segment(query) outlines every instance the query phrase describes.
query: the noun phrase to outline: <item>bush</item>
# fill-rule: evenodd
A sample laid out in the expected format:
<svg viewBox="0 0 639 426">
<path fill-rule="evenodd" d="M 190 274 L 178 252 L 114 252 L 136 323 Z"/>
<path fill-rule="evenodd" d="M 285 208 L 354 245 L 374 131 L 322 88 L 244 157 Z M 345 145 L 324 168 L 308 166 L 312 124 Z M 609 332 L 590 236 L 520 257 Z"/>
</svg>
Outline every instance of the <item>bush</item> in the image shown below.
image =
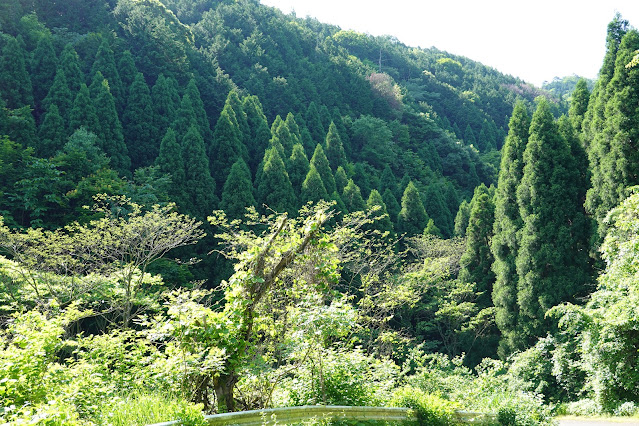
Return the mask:
<svg viewBox="0 0 639 426">
<path fill-rule="evenodd" d="M 208 425 L 204 418 L 202 404 L 192 404 L 176 396 L 165 394 L 150 394 L 138 393 L 122 398 L 117 401 L 106 401 L 102 406 L 101 423 L 113 426 L 138 426 L 180 419 L 182 426 L 203 426 Z"/>
<path fill-rule="evenodd" d="M 396 390 L 389 404 L 395 407 L 405 407 L 413 409 L 417 416 L 417 420 L 419 425 L 442 426 L 447 426 L 454 424 L 455 410 L 459 405 L 443 399 L 435 395 L 428 394 L 419 389 L 410 386 L 406 386 Z"/>
<path fill-rule="evenodd" d="M 628 402 L 624 402 L 617 407 L 614 411 L 614 415 L 617 416 L 633 416 L 637 413 L 638 409 L 635 403 L 631 401 L 626 401 Z"/>
<path fill-rule="evenodd" d="M 602 406 L 595 401 L 591 399 L 583 399 L 581 400 L 564 404 L 565 414 L 569 415 L 582 416 L 589 416 L 601 414 L 602 410 Z"/>
</svg>

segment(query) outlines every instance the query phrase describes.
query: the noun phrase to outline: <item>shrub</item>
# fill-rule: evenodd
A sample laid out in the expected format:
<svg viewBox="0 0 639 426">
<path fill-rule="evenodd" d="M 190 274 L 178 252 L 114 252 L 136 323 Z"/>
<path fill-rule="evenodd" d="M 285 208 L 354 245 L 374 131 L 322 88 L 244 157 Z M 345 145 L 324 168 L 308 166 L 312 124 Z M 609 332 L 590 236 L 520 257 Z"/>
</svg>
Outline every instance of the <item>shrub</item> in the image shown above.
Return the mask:
<svg viewBox="0 0 639 426">
<path fill-rule="evenodd" d="M 430 395 L 419 389 L 410 386 L 406 386 L 396 390 L 390 402 L 390 406 L 401 407 L 407 407 L 413 409 L 417 416 L 418 424 L 422 425 L 439 426 L 448 426 L 454 423 L 455 410 L 459 405 L 443 399 L 435 395 Z"/>
</svg>

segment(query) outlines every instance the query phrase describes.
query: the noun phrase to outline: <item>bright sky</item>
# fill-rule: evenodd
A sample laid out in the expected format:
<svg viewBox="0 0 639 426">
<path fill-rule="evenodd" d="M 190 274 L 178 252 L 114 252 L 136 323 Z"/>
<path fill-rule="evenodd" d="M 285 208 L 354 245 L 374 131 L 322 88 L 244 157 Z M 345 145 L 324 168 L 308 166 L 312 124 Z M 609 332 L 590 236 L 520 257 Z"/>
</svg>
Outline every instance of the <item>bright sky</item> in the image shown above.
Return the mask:
<svg viewBox="0 0 639 426">
<path fill-rule="evenodd" d="M 390 1 L 370 0 L 260 0 L 264 4 L 277 7 L 286 13 L 294 11 L 298 17 L 312 16 L 322 22 L 373 35 L 392 35 L 408 46 L 428 48 L 433 46 L 457 55 L 465 56 L 539 86 L 545 81 L 551 81 L 556 75 L 561 77 L 575 74 L 590 78 L 596 77 L 603 60 L 607 24 L 612 20 L 617 10 L 634 28 L 639 28 L 639 0 L 436 0 L 394 0 Z"/>
</svg>

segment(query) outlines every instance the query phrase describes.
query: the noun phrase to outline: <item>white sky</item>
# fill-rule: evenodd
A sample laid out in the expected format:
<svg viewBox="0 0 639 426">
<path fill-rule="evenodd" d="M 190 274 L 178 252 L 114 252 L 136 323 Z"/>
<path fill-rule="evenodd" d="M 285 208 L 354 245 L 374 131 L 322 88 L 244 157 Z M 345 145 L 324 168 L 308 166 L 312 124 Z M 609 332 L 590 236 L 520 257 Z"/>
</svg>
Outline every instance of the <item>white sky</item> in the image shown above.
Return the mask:
<svg viewBox="0 0 639 426">
<path fill-rule="evenodd" d="M 294 10 L 298 17 L 312 16 L 322 22 L 373 35 L 392 35 L 408 46 L 428 48 L 433 46 L 457 55 L 465 56 L 539 86 L 557 76 L 561 77 L 575 74 L 590 78 L 596 77 L 603 60 L 607 24 L 612 20 L 617 10 L 633 27 L 639 27 L 639 0 L 435 0 L 394 0 L 390 1 L 368 0 L 261 0 L 262 4 L 278 7 L 287 14 Z"/>
</svg>

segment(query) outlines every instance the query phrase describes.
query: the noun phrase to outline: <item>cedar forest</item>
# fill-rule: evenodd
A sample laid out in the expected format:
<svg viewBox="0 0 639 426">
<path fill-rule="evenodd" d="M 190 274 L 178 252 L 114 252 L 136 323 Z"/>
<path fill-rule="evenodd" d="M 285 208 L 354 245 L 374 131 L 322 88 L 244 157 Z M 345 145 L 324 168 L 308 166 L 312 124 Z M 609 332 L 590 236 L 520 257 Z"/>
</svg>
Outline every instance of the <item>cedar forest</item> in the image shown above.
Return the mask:
<svg viewBox="0 0 639 426">
<path fill-rule="evenodd" d="M 495 413 L 501 425 L 549 425 L 556 413 L 635 415 L 639 410 L 639 191 L 639 33 L 618 14 L 608 25 L 605 58 L 596 82 L 569 76 L 538 88 L 469 59 L 438 50 L 408 47 L 392 37 L 374 37 L 290 15 L 249 0 L 0 0 L 0 419 L 9 424 L 82 425 L 139 425 L 180 418 L 186 424 L 204 424 L 203 414 L 313 404 L 411 407 L 438 425 L 451 424 L 453 410 Z"/>
</svg>

